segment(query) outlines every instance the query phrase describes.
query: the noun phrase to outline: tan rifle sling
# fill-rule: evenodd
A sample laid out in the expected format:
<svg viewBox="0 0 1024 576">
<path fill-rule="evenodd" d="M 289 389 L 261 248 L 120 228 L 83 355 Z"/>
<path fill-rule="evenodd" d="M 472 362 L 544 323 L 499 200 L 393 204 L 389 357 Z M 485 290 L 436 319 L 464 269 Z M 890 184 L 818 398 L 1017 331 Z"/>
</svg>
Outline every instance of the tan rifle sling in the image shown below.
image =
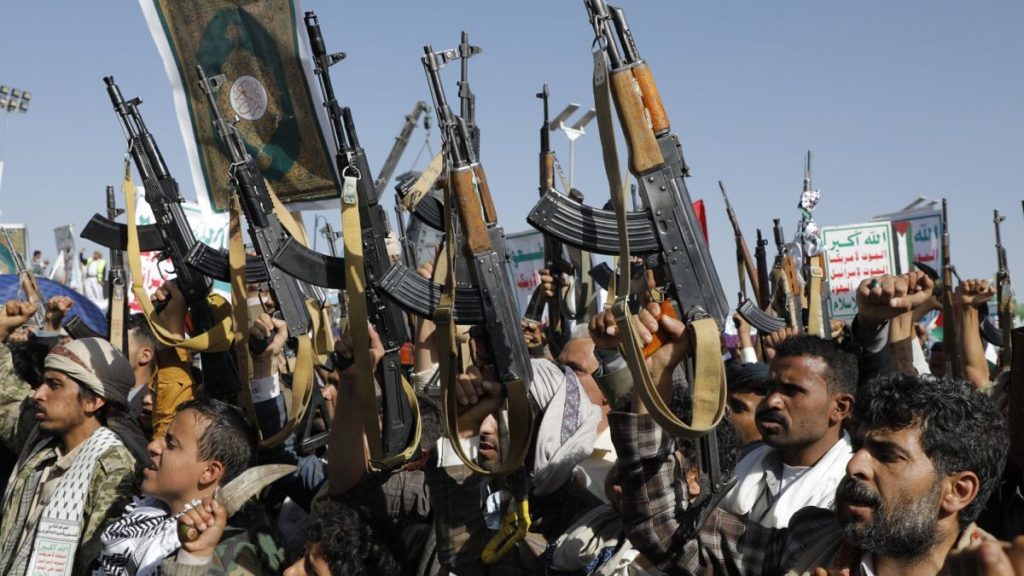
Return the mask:
<svg viewBox="0 0 1024 576">
<path fill-rule="evenodd" d="M 485 476 L 506 476 L 521 467 L 529 450 L 532 436 L 532 414 L 528 398 L 528 389 L 523 381 L 508 382 L 505 387 L 509 424 L 509 446 L 503 450 L 505 457 L 501 463 L 489 470 L 478 465 L 464 451 L 460 440 L 458 421 L 459 408 L 455 391 L 458 376 L 463 365 L 461 349 L 457 341 L 458 331 L 453 315 L 456 285 L 456 268 L 453 255 L 461 248 L 453 241 L 456 237 L 452 216 L 454 194 L 448 194 L 444 205 L 446 248 L 443 253 L 445 258 L 444 285 L 434 316 L 436 326 L 442 401 L 444 407 L 443 430 L 458 458 L 472 471 Z M 452 185 L 449 177 L 448 184 L 450 190 Z"/>
<path fill-rule="evenodd" d="M 619 163 L 611 114 L 610 74 L 606 53 L 595 50 L 594 84 L 595 104 L 606 172 L 617 217 L 620 247 L 619 260 L 619 280 L 616 285 L 616 297 L 612 309 L 619 332 L 620 350 L 633 376 L 635 390 L 656 422 L 672 435 L 695 438 L 713 429 L 724 416 L 727 390 L 718 327 L 714 319 L 709 318 L 690 321 L 686 329 L 692 344 L 694 368 L 692 387 L 693 401 L 693 420 L 688 424 L 679 419 L 660 395 L 647 368 L 643 349 L 637 338 L 636 316 L 629 309 L 631 263 L 626 222 L 628 207 L 626 187 L 620 181 L 621 169 Z M 635 89 L 630 94 L 635 100 L 631 102 L 615 102 L 619 105 L 643 106 L 641 93 L 635 78 L 630 78 Z"/>
<path fill-rule="evenodd" d="M 182 348 L 194 352 L 223 352 L 229 349 L 234 338 L 230 304 L 224 298 L 212 293 L 208 298 L 212 310 L 215 323 L 209 331 L 186 338 L 182 338 L 169 331 L 164 325 L 155 311 L 143 284 L 143 275 L 141 269 L 140 250 L 136 214 L 136 200 L 133 186 L 129 185 L 123 187 L 126 197 L 127 235 L 127 257 L 133 281 L 133 290 L 137 300 L 158 342 L 164 346 Z"/>
<path fill-rule="evenodd" d="M 343 177 L 341 200 L 341 214 L 346 274 L 346 288 L 349 298 L 349 329 L 352 339 L 357 382 L 356 390 L 372 465 L 375 469 L 391 469 L 410 459 L 418 449 L 421 435 L 421 422 L 418 403 L 413 389 L 403 374 L 401 378 L 401 385 L 411 409 L 415 424 L 413 434 L 404 450 L 389 458 L 385 457 L 383 450 L 374 372 L 370 350 L 369 326 L 366 299 L 366 284 L 362 232 L 358 201 L 357 182 L 361 175 L 353 169 L 347 170 Z"/>
</svg>

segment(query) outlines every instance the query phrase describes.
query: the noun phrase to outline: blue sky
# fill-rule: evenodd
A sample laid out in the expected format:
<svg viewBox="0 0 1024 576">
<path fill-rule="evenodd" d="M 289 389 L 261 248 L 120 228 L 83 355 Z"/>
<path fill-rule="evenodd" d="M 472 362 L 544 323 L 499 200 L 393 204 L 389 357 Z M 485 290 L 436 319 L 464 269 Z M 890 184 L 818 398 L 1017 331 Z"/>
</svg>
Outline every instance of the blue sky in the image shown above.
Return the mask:
<svg viewBox="0 0 1024 576">
<path fill-rule="evenodd" d="M 727 294 L 735 294 L 732 236 L 716 182 L 723 179 L 748 238 L 780 216 L 791 234 L 796 221 L 804 152 L 813 149 L 815 184 L 824 194 L 814 217 L 822 225 L 857 223 L 900 208 L 920 196 L 949 198 L 954 259 L 963 276 L 992 276 L 995 266 L 991 220 L 994 207 L 1008 214 L 1003 233 L 1012 268 L 1024 282 L 1024 222 L 1017 168 L 1024 158 L 1020 58 L 1024 51 L 1024 3 L 1007 0 L 974 3 L 946 0 L 834 2 L 797 1 L 645 2 L 622 0 L 641 52 L 652 68 L 674 129 L 678 132 L 694 175 L 688 182 L 692 196 L 707 200 L 712 249 Z M 452 48 L 464 28 L 485 51 L 470 65 L 482 136 L 482 157 L 506 232 L 526 229 L 525 216 L 536 199 L 539 102 L 534 96 L 544 81 L 550 85 L 553 112 L 572 100 L 590 106 L 591 30 L 581 1 L 526 0 L 500 3 L 462 0 L 345 2 L 305 1 L 302 6 L 318 12 L 329 50 L 348 52 L 348 58 L 332 70 L 339 99 L 352 108 L 373 171 L 378 171 L 406 114 L 417 99 L 430 100 L 418 58 L 424 44 Z M 145 117 L 186 197 L 195 198 L 168 82 L 136 2 L 51 2 L 6 2 L 0 15 L 0 83 L 33 91 L 31 112 L 8 118 L 0 208 L 3 221 L 28 224 L 32 245 L 53 256 L 52 228 L 71 222 L 79 232 L 92 213 L 103 210 L 104 187 L 117 183 L 125 144 L 101 79 L 114 74 L 126 97 L 141 96 Z M 576 184 L 594 205 L 607 201 L 595 128 L 576 145 Z M 418 130 L 399 169 L 407 169 L 424 136 Z M 562 163 L 568 165 L 568 146 L 563 135 L 551 134 Z M 456 69 L 446 75 L 450 97 L 455 94 Z M 337 211 L 323 212 L 337 225 Z"/>
</svg>

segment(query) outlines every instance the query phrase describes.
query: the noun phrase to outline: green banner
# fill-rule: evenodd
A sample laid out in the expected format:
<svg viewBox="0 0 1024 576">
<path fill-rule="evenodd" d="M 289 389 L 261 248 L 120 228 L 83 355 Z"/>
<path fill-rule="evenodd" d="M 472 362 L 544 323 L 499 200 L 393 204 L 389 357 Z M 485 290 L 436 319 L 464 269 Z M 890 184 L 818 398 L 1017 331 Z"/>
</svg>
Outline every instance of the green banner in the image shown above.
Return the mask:
<svg viewBox="0 0 1024 576">
<path fill-rule="evenodd" d="M 175 91 L 176 107 L 189 155 L 200 205 L 208 205 L 216 212 L 227 210 L 230 191 L 228 172 L 230 162 L 213 128 L 210 107 L 198 83 L 196 66 L 201 64 L 209 77 L 224 73 L 227 82 L 217 93 L 218 104 L 225 117 L 238 116 L 237 126 L 269 185 L 285 204 L 336 198 L 339 193 L 332 170 L 332 157 L 327 148 L 319 118 L 320 102 L 314 103 L 302 56 L 306 55 L 305 35 L 299 36 L 299 0 L 233 0 L 213 2 L 206 0 L 139 0 Z"/>
</svg>

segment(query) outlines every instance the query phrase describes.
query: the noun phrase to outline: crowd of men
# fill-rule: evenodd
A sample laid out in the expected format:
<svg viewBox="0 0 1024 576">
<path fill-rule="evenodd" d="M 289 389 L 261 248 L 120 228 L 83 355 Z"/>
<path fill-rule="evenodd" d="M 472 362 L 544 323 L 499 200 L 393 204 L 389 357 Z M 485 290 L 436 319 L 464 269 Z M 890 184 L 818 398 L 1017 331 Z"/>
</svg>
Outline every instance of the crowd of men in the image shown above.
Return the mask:
<svg viewBox="0 0 1024 576">
<path fill-rule="evenodd" d="M 464 34 L 460 50 L 432 51 L 423 58 L 445 148 L 436 170 L 408 181 L 406 203 L 431 206 L 446 238 L 433 263 L 388 250 L 398 244 L 368 174 L 349 108 L 338 106 L 326 69 L 340 57 L 326 52 L 315 14 L 306 13 L 307 27 L 328 114 L 333 119 L 346 258 L 310 253 L 298 225 L 276 203 L 235 124 L 222 119 L 215 93 L 225 80 L 198 68 L 215 123 L 229 154 L 231 193 L 240 200 L 256 258 L 244 262 L 237 208 L 233 209 L 228 254 L 197 243 L 180 207 L 176 185 L 138 113 L 138 99 L 125 101 L 112 77 L 104 79 L 143 180 L 157 235 L 178 275 L 154 292 L 142 313 L 126 316 L 123 254 L 82 256 L 84 293 L 102 299 L 108 274 L 108 322 L 102 329 L 64 320 L 73 302 L 65 297 L 8 301 L 0 308 L 0 575 L 144 576 L 193 574 L 406 576 L 545 574 L 554 576 L 1024 574 L 1024 332 L 1013 330 L 1007 270 L 998 272 L 1002 353 L 990 366 L 983 340 L 981 311 L 998 291 L 988 279 L 965 279 L 954 286 L 946 233 L 942 285 L 923 270 L 865 278 L 855 289 L 856 317 L 850 323 L 828 317 L 825 255 L 809 218 L 821 194 L 810 186 L 810 156 L 801 197 L 802 231 L 787 245 L 777 219 L 771 295 L 762 241 L 757 271 L 741 242 L 741 282 L 747 272 L 759 301 L 744 301 L 732 318 L 683 179 L 689 169 L 623 13 L 599 0 L 586 1 L 595 39 L 595 104 L 613 201 L 608 211 L 589 208 L 555 190 L 545 85 L 545 121 L 541 129 L 541 204 L 556 206 L 536 219 L 562 224 L 544 231 L 546 270 L 523 319 L 512 299 L 507 251 L 477 149 L 471 90 L 460 82 L 461 116 L 448 108 L 438 70 L 450 59 L 478 53 Z M 618 243 L 619 272 L 605 269 L 616 298 L 603 304 L 587 295 L 580 283 L 589 265 L 561 245 Z M 615 151 L 612 99 L 629 148 L 629 168 L 643 201 L 631 217 Z M 127 251 L 128 265 L 138 271 L 139 231 L 130 197 L 125 235 L 114 233 L 111 248 Z M 336 323 L 321 287 L 346 290 L 348 318 Z M 943 314 L 944 342 L 933 343 L 921 320 L 939 309 Z M 209 293 L 213 278 L 231 279 L 233 303 Z M 735 323 L 737 338 L 725 338 L 721 322 Z"/>
<path fill-rule="evenodd" d="M 11 300 L 0 318 L 0 433 L 5 482 L 0 527 L 0 572 L 32 575 L 55 565 L 76 574 L 818 574 L 997 573 L 1020 568 L 1024 552 L 1014 540 L 1024 524 L 1019 447 L 1011 444 L 1006 412 L 1016 404 L 1012 373 L 991 374 L 977 330 L 961 331 L 965 380 L 937 374 L 913 358 L 923 345 L 912 318 L 938 306 L 929 276 L 916 272 L 865 280 L 857 290 L 858 315 L 851 325 L 834 325 L 835 340 L 800 334 L 793 328 L 756 336 L 738 315 L 736 348 L 722 348 L 728 376 L 728 417 L 714 431 L 725 490 L 710 485 L 697 442 L 664 432 L 632 389 L 611 311 L 596 315 L 553 355 L 542 331 L 527 329 L 535 376 L 530 391 L 536 437 L 528 457 L 530 531 L 494 562 L 485 551 L 509 506 L 508 486 L 463 466 L 439 430 L 443 412 L 436 392 L 437 350 L 432 322 L 418 321 L 409 375 L 416 386 L 423 426 L 419 448 L 408 462 L 389 470 L 369 466 L 354 366 L 316 365 L 332 424 L 327 446 L 305 454 L 294 437 L 274 449 L 260 449 L 256 426 L 266 438 L 282 427 L 290 404 L 284 321 L 264 312 L 251 323 L 250 336 L 271 343 L 252 358 L 251 394 L 256 420 L 234 404 L 208 398 L 190 352 L 158 344 L 144 315 L 132 315 L 124 352 L 103 338 L 37 337 L 29 323 L 36 305 Z M 482 363 L 459 376 L 459 432 L 482 468 L 494 467 L 502 458 L 502 386 Z M 687 325 L 648 303 L 637 316 L 643 342 L 658 332 L 666 343 L 646 360 L 653 380 L 684 420 L 692 408 L 681 360 L 691 351 Z M 296 470 L 230 513 L 218 491 L 258 462 L 296 464 Z M 171 280 L 155 294 L 163 324 L 183 337 L 188 323 L 184 299 Z M 987 279 L 962 282 L 957 295 L 966 317 L 993 294 Z M 46 303 L 46 336 L 58 330 L 71 301 L 59 296 Z M 335 342 L 336 360 L 351 357 L 352 341 L 346 332 Z M 558 298 L 552 277 L 544 271 L 543 297 Z M 371 348 L 378 361 L 384 350 L 371 329 Z"/>
</svg>

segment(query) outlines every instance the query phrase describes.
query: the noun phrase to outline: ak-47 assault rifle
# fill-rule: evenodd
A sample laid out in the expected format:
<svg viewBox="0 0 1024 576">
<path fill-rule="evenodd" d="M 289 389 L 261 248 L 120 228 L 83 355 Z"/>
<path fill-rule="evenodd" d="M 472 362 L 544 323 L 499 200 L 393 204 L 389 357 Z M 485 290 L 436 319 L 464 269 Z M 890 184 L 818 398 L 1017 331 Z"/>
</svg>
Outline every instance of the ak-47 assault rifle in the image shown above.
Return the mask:
<svg viewBox="0 0 1024 576">
<path fill-rule="evenodd" d="M 382 392 L 383 422 L 379 454 L 372 454 L 375 460 L 386 461 L 393 460 L 407 449 L 417 424 L 410 402 L 403 390 L 403 375 L 399 349 L 410 339 L 403 310 L 389 304 L 373 284 L 390 268 L 390 259 L 387 252 L 388 220 L 374 184 L 369 178 L 370 170 L 366 155 L 359 143 L 350 108 L 339 106 L 330 76 L 329 67 L 341 59 L 327 52 L 316 14 L 307 11 L 305 22 L 312 52 L 315 72 L 318 78 L 338 153 L 336 158 L 338 173 L 343 179 L 342 203 L 346 202 L 346 193 L 357 198 L 360 231 L 342 229 L 348 246 L 350 234 L 360 234 L 363 254 L 362 287 L 351 287 L 348 294 L 351 309 L 355 309 L 355 299 L 363 299 L 368 322 L 375 327 L 385 351 L 376 374 Z"/>
<path fill-rule="evenodd" d="M 143 181 L 146 201 L 153 211 L 155 223 L 137 226 L 140 252 L 160 252 L 162 259 L 172 259 L 177 276 L 185 275 L 188 282 L 192 282 L 196 290 L 208 292 L 210 287 L 203 289 L 199 286 L 209 281 L 193 282 L 198 275 L 229 282 L 230 273 L 227 254 L 196 240 L 181 207 L 183 201 L 175 181 L 168 171 L 154 137 L 146 128 L 139 110 L 143 100 L 136 98 L 126 102 L 112 77 L 105 77 L 104 82 L 131 149 L 130 153 Z M 116 215 L 108 210 L 106 217 L 96 213 L 86 225 L 80 236 L 110 249 L 122 252 L 127 249 L 128 239 L 127 225 L 113 221 Z M 246 258 L 246 277 L 252 283 L 266 282 L 266 268 L 258 258 Z"/>
<path fill-rule="evenodd" d="M 956 297 L 952 279 L 957 275 L 955 267 L 951 262 L 950 247 L 950 237 L 948 227 L 947 201 L 944 197 L 942 201 L 941 223 L 942 227 L 941 247 L 942 251 L 942 284 L 943 348 L 946 366 L 946 376 L 960 378 L 963 373 L 960 350 L 960 341 L 957 323 Z"/>
<path fill-rule="evenodd" d="M 437 306 L 442 290 L 442 285 L 420 276 L 412 267 L 397 262 L 377 283 L 378 287 L 405 311 L 420 317 L 430 318 Z M 462 32 L 459 48 L 443 52 L 445 62 L 457 59 L 461 60 L 461 74 L 459 82 L 460 110 L 459 123 L 465 125 L 474 158 L 478 157 L 480 146 L 480 131 L 475 122 L 475 97 L 468 82 L 468 60 L 483 51 L 480 47 L 469 44 L 467 32 Z M 476 291 L 471 288 L 459 286 L 456 291 L 454 315 L 457 324 L 477 325 L 483 322 L 484 316 L 483 306 Z M 444 203 L 427 194 L 417 203 L 412 211 L 413 216 L 432 229 L 444 232 L 447 228 Z M 459 276 L 464 278 L 470 273 L 463 254 L 457 252 L 455 259 Z M 396 187 L 397 194 L 404 197 L 414 180 L 410 179 Z M 455 246 L 458 242 L 451 238 L 445 238 L 446 245 Z M 455 222 L 454 236 L 459 237 L 459 223 Z M 441 122 L 435 101 L 435 112 Z M 499 246 L 504 246 L 503 235 Z"/>
<path fill-rule="evenodd" d="M 783 229 L 779 219 L 773 219 L 773 231 L 777 252 L 772 272 L 774 298 L 768 303 L 775 315 L 764 312 L 755 302 L 747 298 L 742 300 L 737 311 L 747 322 L 761 333 L 768 334 L 791 326 L 802 333 L 803 329 L 801 295 L 797 273 L 790 248 L 785 239 Z"/>
<path fill-rule="evenodd" d="M 300 276 L 287 272 L 276 262 L 286 245 L 299 246 L 290 236 L 277 216 L 270 196 L 256 163 L 235 125 L 222 116 L 216 96 L 217 91 L 227 80 L 222 74 L 209 79 L 200 64 L 197 68 L 200 87 L 208 99 L 214 127 L 230 159 L 230 180 L 236 192 L 247 222 L 250 241 L 267 270 L 269 288 L 275 304 L 287 326 L 290 339 L 307 334 L 311 326 L 311 319 L 305 303 L 304 287 L 299 284 L 298 278 L 312 272 L 316 275 L 327 274 L 322 265 L 318 270 L 310 270 Z M 269 337 L 265 343 L 250 342 L 250 347 L 258 354 L 269 344 Z M 305 249 L 313 263 L 329 257 Z M 282 265 L 290 258 L 281 258 Z"/>
<path fill-rule="evenodd" d="M 607 94 L 611 93 L 629 152 L 629 171 L 636 179 L 644 210 L 627 212 L 627 197 L 615 165 L 605 165 L 616 211 L 604 211 L 585 207 L 549 190 L 530 214 L 529 223 L 568 244 L 599 253 L 618 254 L 622 277 L 630 275 L 629 256 L 642 255 L 646 269 L 654 271 L 655 288 L 651 296 L 662 295 L 661 312 L 678 317 L 677 304 L 697 342 L 693 355 L 694 375 L 691 384 L 695 401 L 692 421 L 683 423 L 666 404 L 650 377 L 644 359 L 661 345 L 656 333 L 653 342 L 642 349 L 633 331 L 634 321 L 628 308 L 629 278 L 621 277 L 613 310 L 620 337 L 620 348 L 633 377 L 635 392 L 649 409 L 653 418 L 670 433 L 698 438 L 703 484 L 701 503 L 711 502 L 692 516 L 690 530 L 696 530 L 729 486 L 719 466 L 715 428 L 724 414 L 726 389 L 720 354 L 719 333 L 730 311 L 683 179 L 688 173 L 677 135 L 673 133 L 650 70 L 640 56 L 622 11 L 606 5 L 602 0 L 585 0 L 599 53 L 595 57 L 595 97 L 605 156 L 612 157 L 614 145 Z"/>
<path fill-rule="evenodd" d="M 33 321 L 41 330 L 45 325 L 45 305 L 34 274 L 28 266 L 22 253 L 17 250 L 7 228 L 0 226 L 0 233 L 15 265 L 21 287 L 25 294 L 27 300 L 31 303 L 36 305 L 36 310 L 33 314 Z"/>
<path fill-rule="evenodd" d="M 550 299 L 544 299 L 542 285 L 536 288 L 528 304 L 525 314 L 525 319 L 537 322 L 541 321 L 546 306 L 548 310 L 549 334 L 553 351 L 560 350 L 568 340 L 567 319 L 563 314 L 562 297 L 562 274 L 571 274 L 573 270 L 572 264 L 563 257 L 563 244 L 553 237 L 544 235 L 544 266 L 552 276 L 555 295 Z M 549 190 L 554 190 L 554 167 L 555 157 L 550 145 L 549 132 L 548 85 L 544 84 L 542 91 L 536 95 L 543 101 L 544 120 L 540 130 L 539 191 L 542 198 Z"/>
<path fill-rule="evenodd" d="M 644 210 L 627 213 L 626 220 L 630 254 L 644 258 L 647 267 L 659 271 L 659 284 L 678 301 L 702 309 L 721 326 L 729 314 L 729 308 L 684 181 L 690 170 L 684 160 L 678 136 L 673 133 L 653 79 L 646 64 L 640 57 L 621 10 L 611 9 L 600 0 L 585 0 L 599 39 L 606 48 L 612 67 L 610 75 L 616 101 L 626 97 L 625 90 L 636 90 L 629 76 L 635 76 L 649 120 L 637 120 L 635 126 L 626 127 L 626 136 L 630 143 L 632 171 L 637 177 Z M 586 206 L 554 190 L 548 190 L 527 217 L 528 222 L 537 229 L 567 244 L 594 253 L 609 255 L 619 255 L 619 236 L 615 212 Z M 609 23 L 614 25 L 623 52 L 619 51 Z M 636 133 L 642 131 L 653 133 L 648 136 Z"/>
<path fill-rule="evenodd" d="M 746 243 L 736 215 L 727 195 L 723 182 L 719 180 L 719 186 L 725 201 L 727 213 L 734 232 L 734 236 L 736 247 L 736 258 L 739 277 L 739 283 L 742 299 L 746 299 L 746 281 L 744 277 L 748 278 L 759 307 L 764 310 L 767 306 L 767 302 L 761 300 L 760 278 L 759 271 L 756 267 Z"/>
<path fill-rule="evenodd" d="M 211 287 L 210 278 L 199 270 L 199 266 L 190 262 L 189 258 L 197 248 L 204 246 L 212 252 L 219 252 L 196 240 L 183 212 L 177 183 L 169 173 L 153 136 L 146 128 L 138 108 L 141 100 L 136 98 L 126 102 L 112 77 L 105 77 L 104 81 L 110 98 L 128 142 L 129 152 L 143 183 L 146 201 L 150 205 L 157 223 L 153 229 L 160 240 L 153 242 L 152 248 L 160 250 L 163 256 L 171 261 L 175 269 L 177 285 L 183 295 L 193 323 L 193 332 L 198 335 L 209 331 L 214 325 L 214 316 L 207 297 Z M 210 396 L 232 400 L 240 387 L 236 368 L 229 352 L 207 352 L 200 352 L 205 382 Z M 121 244 L 120 237 L 113 247 L 127 246 L 127 229 Z"/>
<path fill-rule="evenodd" d="M 74 338 L 96 337 L 107 339 L 119 350 L 127 354 L 128 338 L 126 324 L 129 313 L 127 294 L 127 279 L 124 264 L 124 254 L 122 250 L 110 248 L 110 263 L 107 280 L 108 286 L 108 302 L 109 328 L 108 334 L 103 334 L 93 331 L 78 315 L 72 318 L 62 326 Z M 106 186 L 107 217 L 111 222 L 125 210 L 117 208 L 113 186 Z M 126 170 L 130 169 L 126 164 Z"/>
<path fill-rule="evenodd" d="M 510 444 L 504 461 L 498 468 L 501 473 L 509 473 L 520 467 L 529 447 L 532 432 L 531 415 L 526 397 L 533 374 L 514 301 L 513 287 L 504 244 L 504 232 L 499 224 L 483 169 L 476 156 L 471 135 L 464 121 L 454 115 L 448 105 L 440 75 L 441 68 L 452 60 L 465 57 L 455 50 L 436 52 L 427 45 L 422 60 L 429 84 L 446 154 L 448 185 L 445 201 L 448 267 L 440 299 L 433 315 L 439 333 L 442 388 L 444 392 L 446 427 L 451 438 L 457 438 L 457 406 L 452 386 L 458 370 L 454 349 L 455 325 L 468 323 L 455 315 L 458 304 L 455 286 L 467 281 L 472 285 L 468 289 L 480 306 L 480 317 L 474 328 L 486 343 L 495 374 L 506 390 L 510 416 L 509 425 Z M 457 252 L 463 252 L 469 268 L 468 278 L 457 280 L 454 259 Z M 467 460 L 456 440 L 453 445 L 462 459 L 477 471 L 488 473 Z M 462 235 L 453 234 L 456 218 Z"/>
<path fill-rule="evenodd" d="M 997 331 L 998 340 L 994 344 L 1000 347 L 999 358 L 999 370 L 1008 370 L 1011 364 L 1012 354 L 1012 341 L 1011 336 L 1013 325 L 1013 294 L 1008 266 L 1006 250 L 1001 241 L 1001 222 L 1005 221 L 1005 216 L 1001 216 L 998 210 L 994 210 L 993 222 L 994 222 L 998 271 L 996 277 L 998 316 L 998 328 L 993 327 Z M 990 324 L 986 315 L 982 328 L 984 333 L 986 323 Z"/>
</svg>

